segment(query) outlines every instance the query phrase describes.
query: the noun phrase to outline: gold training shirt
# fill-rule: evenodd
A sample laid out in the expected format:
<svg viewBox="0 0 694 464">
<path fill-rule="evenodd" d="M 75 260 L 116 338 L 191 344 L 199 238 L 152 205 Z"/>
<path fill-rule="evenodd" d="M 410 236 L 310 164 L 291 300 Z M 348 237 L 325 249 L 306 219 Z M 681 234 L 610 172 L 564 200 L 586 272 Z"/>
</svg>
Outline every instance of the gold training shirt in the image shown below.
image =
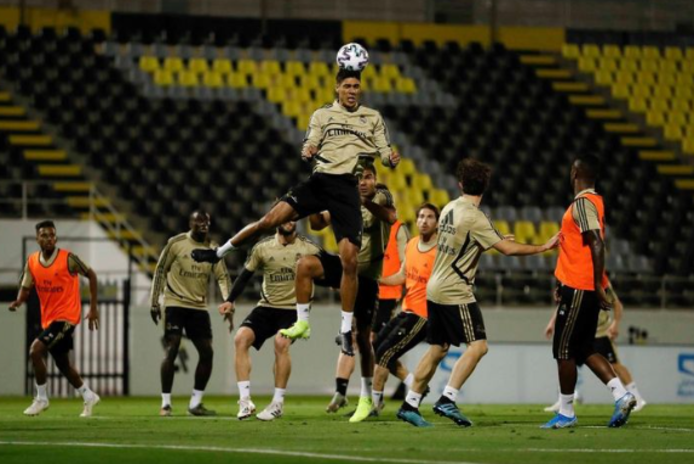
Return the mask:
<svg viewBox="0 0 694 464">
<path fill-rule="evenodd" d="M 382 116 L 378 111 L 360 105 L 355 111 L 350 112 L 336 101 L 332 104 L 324 106 L 313 113 L 304 140 L 304 148 L 311 145 L 317 147 L 318 153 L 313 157 L 315 161 L 314 172 L 324 173 L 337 175 L 342 174 L 359 174 L 361 163 L 372 163 L 377 156 L 381 158 L 383 164 L 389 167 L 391 152 L 389 134 Z"/>
<path fill-rule="evenodd" d="M 476 301 L 472 291 L 479 260 L 482 253 L 503 239 L 502 235 L 496 230 L 488 217 L 468 199 L 461 196 L 444 207 L 439 220 L 437 253 L 432 274 L 427 287 L 427 299 L 442 305 L 456 305 L 472 303 Z"/>
<path fill-rule="evenodd" d="M 164 306 L 206 310 L 209 302 L 207 297 L 209 277 L 214 273 L 224 299 L 228 297 L 231 285 L 230 278 L 223 260 L 216 264 L 195 262 L 191 256 L 192 250 L 200 248 L 216 248 L 216 244 L 209 241 L 201 243 L 194 240 L 190 232 L 171 237 L 161 254 L 155 270 L 151 293 L 151 307 L 158 307 L 160 294 L 164 291 Z"/>
<path fill-rule="evenodd" d="M 390 234 L 391 225 L 378 219 L 365 207 L 361 205 L 361 211 L 363 223 L 363 228 L 362 243 L 358 255 L 358 271 L 359 275 L 377 280 L 381 277 L 385 252 Z M 393 208 L 394 204 L 392 195 L 388 190 L 382 189 L 378 189 L 372 201 L 381 206 L 389 208 Z"/>
<path fill-rule="evenodd" d="M 298 235 L 294 241 L 285 245 L 280 243 L 276 234 L 257 243 L 253 248 L 245 264 L 247 270 L 252 272 L 263 270 L 263 280 L 261 290 L 261 298 L 257 306 L 262 306 L 281 309 L 295 310 L 296 301 L 295 286 L 296 264 L 300 257 L 307 255 L 318 255 L 322 249 L 304 236 Z"/>
</svg>

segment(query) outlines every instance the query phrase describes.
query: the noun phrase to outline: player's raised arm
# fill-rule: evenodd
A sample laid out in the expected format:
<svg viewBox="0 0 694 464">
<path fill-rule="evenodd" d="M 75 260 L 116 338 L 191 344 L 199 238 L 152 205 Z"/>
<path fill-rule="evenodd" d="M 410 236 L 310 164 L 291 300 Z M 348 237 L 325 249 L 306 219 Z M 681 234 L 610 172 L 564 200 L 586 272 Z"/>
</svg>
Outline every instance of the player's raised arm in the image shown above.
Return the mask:
<svg viewBox="0 0 694 464">
<path fill-rule="evenodd" d="M 390 137 L 386 124 L 382 116 L 380 115 L 374 129 L 374 141 L 382 162 L 384 166 L 394 167 L 398 165 L 400 160 L 400 155 L 391 148 Z"/>
<path fill-rule="evenodd" d="M 308 161 L 312 159 L 314 155 L 318 153 L 318 149 L 320 145 L 322 132 L 319 120 L 320 116 L 318 111 L 313 113 L 313 114 L 309 122 L 309 125 L 305 134 L 301 156 L 303 160 Z"/>
</svg>

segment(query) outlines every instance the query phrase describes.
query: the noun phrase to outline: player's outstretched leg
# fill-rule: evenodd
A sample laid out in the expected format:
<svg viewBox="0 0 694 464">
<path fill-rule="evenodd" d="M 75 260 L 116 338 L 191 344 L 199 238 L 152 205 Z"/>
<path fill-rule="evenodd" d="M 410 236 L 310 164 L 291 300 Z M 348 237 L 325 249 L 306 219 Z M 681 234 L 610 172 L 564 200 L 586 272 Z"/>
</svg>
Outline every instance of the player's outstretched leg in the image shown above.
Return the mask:
<svg viewBox="0 0 694 464">
<path fill-rule="evenodd" d="M 80 417 L 91 417 L 93 413 L 93 409 L 100 401 L 100 397 L 88 387 L 72 364 L 70 360 L 67 352 L 61 352 L 59 353 L 53 353 L 52 355 L 55 361 L 56 365 L 63 375 L 67 378 L 69 382 L 83 398 L 84 403 L 84 407 Z"/>
<path fill-rule="evenodd" d="M 263 234 L 271 232 L 280 225 L 288 221 L 297 219 L 298 215 L 294 208 L 285 201 L 279 201 L 274 205 L 272 209 L 259 220 L 248 225 L 235 235 L 223 245 L 216 249 L 196 249 L 191 252 L 191 258 L 198 262 L 218 263 L 224 255 L 232 250 L 256 239 Z"/>
<path fill-rule="evenodd" d="M 38 415 L 49 408 L 49 402 L 47 394 L 47 370 L 45 361 L 45 357 L 47 353 L 47 348 L 44 343 L 37 339 L 32 344 L 30 348 L 30 356 L 34 368 L 37 392 L 37 395 L 30 406 L 23 411 L 24 415 L 30 416 L 34 416 Z"/>
</svg>

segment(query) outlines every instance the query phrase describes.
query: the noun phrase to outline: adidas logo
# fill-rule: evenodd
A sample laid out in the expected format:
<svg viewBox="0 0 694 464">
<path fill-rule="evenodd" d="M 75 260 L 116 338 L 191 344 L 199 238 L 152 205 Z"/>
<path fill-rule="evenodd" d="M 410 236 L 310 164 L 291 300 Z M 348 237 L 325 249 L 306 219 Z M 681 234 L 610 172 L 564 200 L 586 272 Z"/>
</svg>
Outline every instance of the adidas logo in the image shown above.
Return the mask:
<svg viewBox="0 0 694 464">
<path fill-rule="evenodd" d="M 454 220 L 453 214 L 453 210 L 449 210 L 449 211 L 443 219 L 441 223 L 441 225 L 444 225 L 453 224 Z"/>
<path fill-rule="evenodd" d="M 271 256 L 269 260 L 269 262 L 274 262 L 275 260 L 274 256 Z"/>
</svg>

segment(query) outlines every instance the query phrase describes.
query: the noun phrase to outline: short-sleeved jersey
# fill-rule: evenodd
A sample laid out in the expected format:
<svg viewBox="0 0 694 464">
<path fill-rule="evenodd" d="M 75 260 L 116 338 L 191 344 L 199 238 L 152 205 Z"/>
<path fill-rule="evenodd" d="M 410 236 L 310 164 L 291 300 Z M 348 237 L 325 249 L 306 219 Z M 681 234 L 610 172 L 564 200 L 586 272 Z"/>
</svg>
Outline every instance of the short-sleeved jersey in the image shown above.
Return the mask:
<svg viewBox="0 0 694 464">
<path fill-rule="evenodd" d="M 482 253 L 503 239 L 502 235 L 495 229 L 490 219 L 468 198 L 461 196 L 444 207 L 440 217 L 438 230 L 439 234 L 437 252 L 433 272 L 427 287 L 427 298 L 433 302 L 444 305 L 468 304 L 476 301 L 472 291 L 479 260 Z"/>
<path fill-rule="evenodd" d="M 78 256 L 71 252 L 68 252 L 67 261 L 68 265 L 68 269 L 71 274 L 79 274 L 86 277 L 90 268 L 90 267 L 81 260 Z M 29 272 L 29 260 L 25 265 L 21 279 L 21 285 L 23 288 L 30 289 L 34 284 L 34 279 L 31 272 Z M 56 249 L 49 259 L 45 260 L 42 254 L 39 254 L 39 263 L 46 267 L 50 267 L 58 256 L 60 249 Z"/>
<path fill-rule="evenodd" d="M 296 264 L 301 256 L 318 255 L 321 251 L 320 247 L 302 235 L 298 235 L 293 242 L 283 245 L 275 234 L 259 242 L 252 248 L 244 267 L 249 271 L 253 272 L 263 270 L 263 280 L 261 290 L 261 298 L 257 305 L 280 309 L 295 310 L 296 301 L 295 286 Z"/>
<path fill-rule="evenodd" d="M 563 284 L 575 289 L 591 291 L 595 290 L 594 283 L 592 255 L 588 244 L 584 242 L 583 233 L 593 230 L 597 230 L 604 241 L 604 204 L 602 198 L 592 188 L 578 193 L 573 203 L 569 206 L 562 219 L 561 229 L 562 239 L 560 243 L 559 252 L 555 273 L 556 278 Z M 603 287 L 607 287 L 608 283 L 606 273 L 602 280 Z"/>
<path fill-rule="evenodd" d="M 366 207 L 361 206 L 363 225 L 362 243 L 358 255 L 358 274 L 376 280 L 381 277 L 383 266 L 384 256 L 390 234 L 391 225 L 376 218 Z M 392 196 L 388 190 L 382 189 L 377 189 L 376 193 L 372 200 L 375 203 L 383 207 L 392 208 L 394 205 Z"/>
<path fill-rule="evenodd" d="M 318 153 L 313 157 L 315 161 L 314 172 L 339 175 L 344 174 L 351 174 L 358 175 L 362 164 L 373 164 L 375 157 L 380 157 L 384 165 L 390 165 L 390 156 L 392 152 L 387 128 L 382 116 L 378 111 L 361 105 L 354 111 L 349 111 L 336 101 L 332 104 L 327 105 L 315 111 L 312 116 L 304 140 L 304 147 L 311 145 L 317 147 Z"/>
<path fill-rule="evenodd" d="M 227 298 L 230 291 L 231 283 L 229 275 L 223 260 L 215 264 L 197 262 L 192 259 L 191 252 L 196 249 L 203 248 L 215 248 L 217 244 L 209 241 L 202 243 L 193 239 L 192 234 L 188 232 L 172 237 L 168 242 L 161 254 L 155 270 L 151 293 L 151 307 L 158 307 L 160 294 L 164 292 L 164 307 L 180 307 L 194 309 L 207 310 L 208 304 L 208 284 L 210 276 L 214 274 L 222 294 L 223 298 Z"/>
</svg>

